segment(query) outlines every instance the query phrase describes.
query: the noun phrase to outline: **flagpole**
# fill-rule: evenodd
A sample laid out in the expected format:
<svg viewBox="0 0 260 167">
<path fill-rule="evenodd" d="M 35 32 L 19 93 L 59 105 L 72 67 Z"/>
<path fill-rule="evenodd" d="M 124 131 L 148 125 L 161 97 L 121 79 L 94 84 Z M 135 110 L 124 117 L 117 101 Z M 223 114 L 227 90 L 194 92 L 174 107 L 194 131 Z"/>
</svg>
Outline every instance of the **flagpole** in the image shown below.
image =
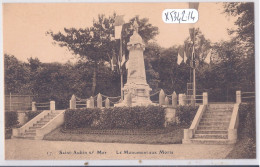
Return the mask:
<svg viewBox="0 0 260 167">
<path fill-rule="evenodd" d="M 195 104 L 196 102 L 195 98 L 196 100 L 196 71 L 195 70 L 196 64 L 195 59 L 196 61 L 195 56 L 195 28 L 192 29 L 194 29 L 193 32 L 193 46 L 194 58 L 193 62 L 194 60 L 193 73 L 193 97 L 195 101 Z"/>
<path fill-rule="evenodd" d="M 121 101 L 123 101 L 123 76 L 122 63 L 121 65 L 122 61 L 122 36 L 121 34 L 120 43 L 120 54 L 119 52 L 120 56 L 120 71 L 121 85 Z"/>
</svg>

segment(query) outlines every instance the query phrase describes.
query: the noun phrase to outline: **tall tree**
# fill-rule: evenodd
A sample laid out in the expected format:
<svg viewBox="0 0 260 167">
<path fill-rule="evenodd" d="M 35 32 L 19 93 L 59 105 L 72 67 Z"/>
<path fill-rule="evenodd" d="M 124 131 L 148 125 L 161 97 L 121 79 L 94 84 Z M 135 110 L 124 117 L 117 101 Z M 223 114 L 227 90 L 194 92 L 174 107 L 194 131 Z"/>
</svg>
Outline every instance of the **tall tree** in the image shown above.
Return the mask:
<svg viewBox="0 0 260 167">
<path fill-rule="evenodd" d="M 224 11 L 227 15 L 232 16 L 237 18 L 237 19 L 234 24 L 238 27 L 228 30 L 230 34 L 234 34 L 235 36 L 232 40 L 233 43 L 235 43 L 235 47 L 233 47 L 239 54 L 235 55 L 240 60 L 238 63 L 240 68 L 238 68 L 238 73 L 240 74 L 240 78 L 241 84 L 246 84 L 248 85 L 243 88 L 249 87 L 249 89 L 254 90 L 255 84 L 255 34 L 254 30 L 255 26 L 254 21 L 254 3 L 252 2 L 232 2 L 228 3 L 224 3 Z"/>
<path fill-rule="evenodd" d="M 118 57 L 119 50 L 119 46 L 118 41 L 113 39 L 114 33 L 114 24 L 116 13 L 111 16 L 107 17 L 104 15 L 99 15 L 97 20 L 93 20 L 93 26 L 84 29 L 80 29 L 70 28 L 71 29 L 64 28 L 65 33 L 57 32 L 59 33 L 54 33 L 51 31 L 47 32 L 47 34 L 51 35 L 54 41 L 55 41 L 62 47 L 66 47 L 75 54 L 80 56 L 81 59 L 88 63 L 88 64 L 92 69 L 93 73 L 92 82 L 92 95 L 96 94 L 97 78 L 97 73 L 98 69 L 105 61 L 110 62 L 113 54 L 117 54 Z M 137 16 L 136 18 L 138 22 L 139 26 L 139 32 L 146 43 L 156 35 L 158 33 L 158 28 L 153 26 L 149 22 L 148 24 L 148 19 L 141 19 Z M 129 38 L 132 32 L 132 28 L 131 25 L 135 18 L 134 18 L 130 20 L 130 22 L 125 24 L 123 28 L 122 37 L 123 38 L 124 54 L 128 56 L 128 52 L 126 48 L 126 44 L 129 40 Z"/>
</svg>

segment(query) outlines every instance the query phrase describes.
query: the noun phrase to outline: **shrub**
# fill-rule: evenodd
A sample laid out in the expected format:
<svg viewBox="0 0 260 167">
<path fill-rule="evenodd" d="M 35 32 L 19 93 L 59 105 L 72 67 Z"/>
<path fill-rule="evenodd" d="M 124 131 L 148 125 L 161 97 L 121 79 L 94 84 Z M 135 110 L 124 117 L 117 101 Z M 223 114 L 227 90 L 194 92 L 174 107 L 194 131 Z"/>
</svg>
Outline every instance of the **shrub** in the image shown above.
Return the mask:
<svg viewBox="0 0 260 167">
<path fill-rule="evenodd" d="M 76 128 L 85 128 L 90 127 L 98 129 L 140 129 L 138 128 L 151 129 L 161 128 L 164 126 L 165 118 L 164 108 L 157 106 L 146 106 L 148 107 L 140 106 L 134 107 L 119 107 L 99 109 L 98 108 L 94 109 L 83 109 L 67 110 L 65 113 L 65 128 L 71 129 Z"/>
<path fill-rule="evenodd" d="M 255 103 L 247 103 L 245 104 L 240 104 L 239 109 L 239 125 L 238 129 L 239 129 L 241 133 L 237 134 L 240 135 L 237 137 L 241 138 L 244 137 L 248 137 L 255 140 L 256 132 L 256 122 Z M 242 135 L 244 136 L 241 136 Z"/>
<path fill-rule="evenodd" d="M 8 128 L 12 127 L 16 125 L 18 125 L 19 121 L 18 123 L 18 116 L 17 112 L 5 112 L 5 127 Z"/>
<path fill-rule="evenodd" d="M 26 115 L 28 119 L 27 122 L 34 118 L 35 117 L 43 111 L 28 111 L 30 112 L 26 112 Z"/>
<path fill-rule="evenodd" d="M 194 118 L 199 107 L 200 106 L 185 105 L 187 106 L 178 106 L 176 110 L 176 113 L 179 120 L 180 124 L 185 125 L 191 125 L 192 122 Z"/>
<path fill-rule="evenodd" d="M 65 111 L 65 118 L 64 127 L 68 129 L 82 128 L 86 127 L 90 127 L 94 122 L 95 121 L 99 119 L 99 116 L 101 112 L 101 109 L 97 108 L 92 108 L 94 109 L 87 108 L 89 109 L 69 109 Z"/>
</svg>

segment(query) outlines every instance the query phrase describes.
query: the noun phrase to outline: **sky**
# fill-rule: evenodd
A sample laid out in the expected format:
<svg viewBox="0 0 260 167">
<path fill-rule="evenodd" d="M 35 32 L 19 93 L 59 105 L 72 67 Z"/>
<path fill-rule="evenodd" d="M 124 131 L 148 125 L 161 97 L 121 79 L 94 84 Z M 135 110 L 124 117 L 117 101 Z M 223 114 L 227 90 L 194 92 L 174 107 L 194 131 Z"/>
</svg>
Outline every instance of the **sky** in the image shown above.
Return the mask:
<svg viewBox="0 0 260 167">
<path fill-rule="evenodd" d="M 178 3 L 173 3 L 25 3 L 27 4 L 19 3 L 11 3 L 3 4 L 3 47 L 4 53 L 13 55 L 22 61 L 27 61 L 29 57 L 37 58 L 42 62 L 59 62 L 64 63 L 68 61 L 75 62 L 78 58 L 66 49 L 54 44 L 52 38 L 45 33 L 50 30 L 56 33 L 60 31 L 63 32 L 64 27 L 69 28 L 73 27 L 80 28 L 91 27 L 93 19 L 97 18 L 98 14 L 112 15 L 113 11 L 120 15 L 123 15 L 126 22 L 131 18 L 138 14 L 141 18 L 148 17 L 150 23 L 159 28 L 159 34 L 155 39 L 158 44 L 163 47 L 169 47 L 175 45 L 179 45 L 183 44 L 185 39 L 189 36 L 189 29 L 192 24 L 167 24 L 162 21 L 162 13 L 164 9 L 181 9 L 188 8 L 188 3 Z M 230 39 L 230 37 L 227 33 L 227 28 L 234 28 L 234 18 L 226 16 L 223 12 L 223 7 L 222 3 L 200 3 L 198 11 L 199 13 L 199 21 L 192 26 L 199 27 L 206 38 L 213 42 L 217 42 Z"/>
</svg>

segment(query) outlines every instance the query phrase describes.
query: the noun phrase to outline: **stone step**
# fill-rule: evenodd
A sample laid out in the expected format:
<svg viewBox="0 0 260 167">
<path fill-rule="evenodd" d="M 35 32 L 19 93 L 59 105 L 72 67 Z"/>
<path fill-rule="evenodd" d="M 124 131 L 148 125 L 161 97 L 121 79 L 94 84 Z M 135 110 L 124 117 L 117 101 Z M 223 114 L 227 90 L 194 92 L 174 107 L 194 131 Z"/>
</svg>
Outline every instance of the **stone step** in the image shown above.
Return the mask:
<svg viewBox="0 0 260 167">
<path fill-rule="evenodd" d="M 202 120 L 204 118 L 208 119 L 206 118 L 214 118 L 219 119 L 226 118 L 231 119 L 231 115 L 224 115 L 212 114 L 208 114 L 204 113 L 202 117 Z"/>
<path fill-rule="evenodd" d="M 29 127 L 29 130 L 33 129 L 32 130 L 41 128 L 39 127 L 31 126 L 33 127 Z"/>
<path fill-rule="evenodd" d="M 226 116 L 227 115 L 231 115 L 232 113 L 231 112 L 219 111 L 214 112 L 216 111 L 207 111 L 203 113 L 206 115 L 222 115 Z"/>
<path fill-rule="evenodd" d="M 208 107 L 217 108 L 233 108 L 235 103 L 212 103 L 208 104 Z"/>
<path fill-rule="evenodd" d="M 228 108 L 224 107 L 220 108 L 208 107 L 207 106 L 207 110 L 211 110 L 220 111 L 233 111 L 233 106 L 231 109 L 230 107 Z"/>
<path fill-rule="evenodd" d="M 228 135 L 226 134 L 195 134 L 194 137 L 194 139 L 198 138 L 209 139 L 228 139 Z"/>
<path fill-rule="evenodd" d="M 223 117 L 225 118 L 201 118 L 200 122 L 227 122 L 225 121 L 229 122 L 230 120 L 230 118 Z"/>
<path fill-rule="evenodd" d="M 228 139 L 191 139 L 191 143 L 196 144 L 202 144 L 215 145 L 230 144 Z"/>
<path fill-rule="evenodd" d="M 13 136 L 13 138 L 22 139 L 27 139 L 34 140 L 35 138 L 35 137 L 21 136 Z"/>
<path fill-rule="evenodd" d="M 195 134 L 228 134 L 228 131 L 226 130 L 197 130 L 196 129 Z"/>
<path fill-rule="evenodd" d="M 48 116 L 46 116 L 43 118 L 41 119 L 52 119 L 57 116 L 46 115 Z"/>
<path fill-rule="evenodd" d="M 216 110 L 217 111 L 222 110 L 227 111 L 225 110 L 229 111 L 232 111 L 233 109 L 233 107 L 209 107 L 211 106 L 207 107 L 207 110 Z"/>
<path fill-rule="evenodd" d="M 221 113 L 228 114 L 232 114 L 233 111 L 229 111 L 219 110 L 206 110 L 205 113 Z"/>
<path fill-rule="evenodd" d="M 46 124 L 42 124 L 36 123 L 38 124 L 34 124 L 33 127 L 40 128 L 44 126 Z"/>
<path fill-rule="evenodd" d="M 31 133 L 32 131 L 32 133 L 37 131 L 35 130 L 37 129 L 30 129 L 29 127 L 29 130 L 24 131 L 27 132 Z"/>
<path fill-rule="evenodd" d="M 32 132 L 33 131 L 26 131 L 24 135 L 31 135 L 35 136 L 36 135 L 36 131 Z"/>
<path fill-rule="evenodd" d="M 50 122 L 50 120 L 46 120 L 44 119 L 36 122 L 38 123 L 42 123 L 46 124 L 46 123 Z"/>
<path fill-rule="evenodd" d="M 199 124 L 199 125 L 212 126 L 225 126 L 225 127 L 229 126 L 229 122 L 225 122 L 227 121 L 223 122 L 225 121 L 219 122 L 214 122 L 216 121 L 212 122 L 202 122 L 202 120 Z"/>
<path fill-rule="evenodd" d="M 34 138 L 35 136 L 35 134 L 25 133 L 21 136 L 23 137 L 30 138 Z"/>
<path fill-rule="evenodd" d="M 208 126 L 202 125 L 204 126 L 201 125 L 197 127 L 197 130 L 226 130 L 229 128 L 227 127 L 219 126 L 221 127 L 213 126 Z"/>
</svg>

